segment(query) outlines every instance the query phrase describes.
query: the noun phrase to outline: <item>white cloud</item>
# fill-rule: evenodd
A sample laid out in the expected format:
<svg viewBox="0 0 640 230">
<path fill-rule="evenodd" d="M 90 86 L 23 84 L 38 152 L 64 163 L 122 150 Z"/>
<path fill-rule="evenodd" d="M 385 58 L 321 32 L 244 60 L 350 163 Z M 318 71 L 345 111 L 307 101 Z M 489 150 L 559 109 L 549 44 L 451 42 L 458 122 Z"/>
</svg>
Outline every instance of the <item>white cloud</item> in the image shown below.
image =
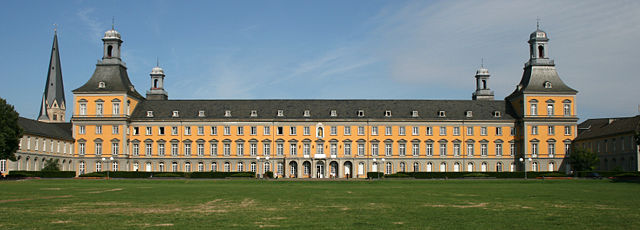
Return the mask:
<svg viewBox="0 0 640 230">
<path fill-rule="evenodd" d="M 87 34 L 87 38 L 91 41 L 95 41 L 99 42 L 101 41 L 95 39 L 102 37 L 103 30 L 106 28 L 93 17 L 92 15 L 95 10 L 94 8 L 86 8 L 78 10 L 76 14 L 80 21 L 85 24 L 88 28 L 89 32 Z"/>
</svg>

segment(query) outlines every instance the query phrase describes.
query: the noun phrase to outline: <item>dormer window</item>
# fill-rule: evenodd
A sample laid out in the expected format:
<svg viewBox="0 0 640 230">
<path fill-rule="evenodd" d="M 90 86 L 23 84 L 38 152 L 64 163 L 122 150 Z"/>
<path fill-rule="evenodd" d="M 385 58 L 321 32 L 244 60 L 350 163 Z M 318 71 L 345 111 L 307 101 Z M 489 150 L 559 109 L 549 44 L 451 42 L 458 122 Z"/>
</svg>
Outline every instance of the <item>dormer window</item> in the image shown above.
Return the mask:
<svg viewBox="0 0 640 230">
<path fill-rule="evenodd" d="M 306 117 L 310 117 L 310 111 L 308 110 L 304 110 L 304 112 L 303 116 Z"/>
<path fill-rule="evenodd" d="M 179 111 L 174 111 L 173 110 L 172 117 L 179 117 Z"/>
<path fill-rule="evenodd" d="M 199 110 L 198 115 L 198 117 L 205 117 L 205 111 L 203 110 Z"/>
<path fill-rule="evenodd" d="M 358 110 L 357 112 L 357 116 L 360 117 L 364 117 L 364 110 Z"/>
<path fill-rule="evenodd" d="M 545 81 L 544 84 L 544 88 L 548 88 L 548 89 L 552 88 L 552 86 L 551 82 L 547 81 Z"/>
<path fill-rule="evenodd" d="M 231 117 L 231 111 L 229 110 L 225 110 L 224 116 L 227 117 Z"/>
<path fill-rule="evenodd" d="M 493 116 L 497 118 L 501 117 L 501 112 L 499 111 L 494 111 L 493 115 L 495 115 Z"/>
<path fill-rule="evenodd" d="M 330 116 L 333 117 L 337 117 L 337 111 L 335 110 L 331 110 L 330 112 Z"/>
<path fill-rule="evenodd" d="M 284 115 L 284 111 L 282 110 L 278 110 L 277 113 L 278 118 L 279 117 L 283 117 Z"/>
<path fill-rule="evenodd" d="M 419 115 L 418 111 L 414 111 L 416 110 L 412 111 L 411 115 L 413 116 L 411 117 L 419 117 Z"/>
<path fill-rule="evenodd" d="M 250 116 L 253 117 L 257 117 L 257 110 L 251 110 Z"/>
<path fill-rule="evenodd" d="M 466 117 L 469 118 L 473 117 L 472 111 L 466 111 L 465 114 Z"/>
<path fill-rule="evenodd" d="M 391 110 L 386 110 L 385 113 L 385 117 L 391 117 Z"/>
<path fill-rule="evenodd" d="M 438 111 L 438 117 L 446 117 L 446 115 L 445 111 L 441 110 L 442 111 Z"/>
<path fill-rule="evenodd" d="M 105 88 L 106 86 L 105 82 L 100 81 L 98 84 L 98 88 Z"/>
<path fill-rule="evenodd" d="M 147 111 L 147 117 L 153 117 L 153 111 Z"/>
</svg>

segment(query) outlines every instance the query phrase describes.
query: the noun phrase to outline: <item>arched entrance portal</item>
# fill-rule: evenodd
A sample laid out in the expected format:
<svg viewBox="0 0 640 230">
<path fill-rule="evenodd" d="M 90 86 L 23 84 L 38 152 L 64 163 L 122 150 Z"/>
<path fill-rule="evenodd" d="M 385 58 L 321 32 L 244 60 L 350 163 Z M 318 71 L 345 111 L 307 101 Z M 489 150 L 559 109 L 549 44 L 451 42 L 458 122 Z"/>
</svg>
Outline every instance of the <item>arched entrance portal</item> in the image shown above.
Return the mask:
<svg viewBox="0 0 640 230">
<path fill-rule="evenodd" d="M 289 177 L 292 178 L 296 178 L 297 176 L 298 170 L 298 166 L 297 162 L 293 161 L 289 163 L 290 170 L 289 171 Z"/>
<path fill-rule="evenodd" d="M 316 178 L 325 178 L 324 169 L 325 171 L 325 165 L 323 161 L 318 161 L 316 164 Z"/>
<path fill-rule="evenodd" d="M 338 177 L 339 173 L 339 166 L 337 162 L 333 161 L 330 164 L 330 178 L 334 178 Z"/>
<path fill-rule="evenodd" d="M 348 161 L 344 163 L 344 177 L 347 178 L 351 178 L 353 177 L 352 173 L 353 173 L 352 163 Z"/>
</svg>

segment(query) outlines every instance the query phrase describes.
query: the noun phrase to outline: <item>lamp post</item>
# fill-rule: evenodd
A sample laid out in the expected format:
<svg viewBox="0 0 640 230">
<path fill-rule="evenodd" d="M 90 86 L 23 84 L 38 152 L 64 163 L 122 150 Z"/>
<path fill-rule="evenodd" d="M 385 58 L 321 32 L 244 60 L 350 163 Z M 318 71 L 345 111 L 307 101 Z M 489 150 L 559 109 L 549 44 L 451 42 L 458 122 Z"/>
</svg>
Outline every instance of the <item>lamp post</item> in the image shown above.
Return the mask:
<svg viewBox="0 0 640 230">
<path fill-rule="evenodd" d="M 258 179 L 261 179 L 262 178 L 262 174 L 260 172 L 261 165 L 260 161 L 260 157 L 258 156 L 256 157 L 257 167 L 256 171 Z"/>
<path fill-rule="evenodd" d="M 385 162 L 385 158 L 380 159 L 382 160 L 383 172 L 384 174 L 384 170 L 386 169 L 385 163 L 383 162 Z"/>
<path fill-rule="evenodd" d="M 523 163 L 524 169 L 524 173 L 525 179 L 528 179 L 527 176 L 526 162 L 524 158 L 520 157 L 522 158 L 519 158 L 519 161 Z M 533 158 L 528 158 L 528 162 L 529 160 L 531 163 L 532 159 Z"/>
<path fill-rule="evenodd" d="M 265 160 L 269 165 L 269 170 L 270 172 L 271 165 L 269 161 L 269 158 L 271 157 L 267 156 L 266 155 Z M 263 175 L 268 171 L 263 170 Z"/>
<path fill-rule="evenodd" d="M 109 175 L 111 168 L 111 164 L 114 160 L 114 158 L 112 157 L 110 157 L 108 163 L 108 167 L 106 167 L 110 170 L 107 170 L 107 179 L 111 178 L 110 177 Z M 104 157 L 103 156 L 101 160 L 104 162 L 106 161 L 106 158 Z"/>
</svg>

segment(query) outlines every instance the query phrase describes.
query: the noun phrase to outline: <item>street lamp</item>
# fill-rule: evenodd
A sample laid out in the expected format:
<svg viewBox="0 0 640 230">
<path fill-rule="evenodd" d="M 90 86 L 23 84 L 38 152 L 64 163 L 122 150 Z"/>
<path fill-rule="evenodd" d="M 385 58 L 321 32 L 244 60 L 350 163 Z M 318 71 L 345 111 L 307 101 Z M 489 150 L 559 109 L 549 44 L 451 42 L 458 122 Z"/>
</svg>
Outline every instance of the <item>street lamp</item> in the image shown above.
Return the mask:
<svg viewBox="0 0 640 230">
<path fill-rule="evenodd" d="M 384 162 L 385 162 L 385 158 L 380 159 L 382 160 L 383 172 L 384 174 L 384 170 L 386 169 L 386 166 Z"/>
<path fill-rule="evenodd" d="M 376 166 L 376 172 L 378 179 L 380 178 L 379 175 L 379 168 L 376 162 L 378 160 L 375 158 L 373 158 L 373 161 Z"/>
<path fill-rule="evenodd" d="M 111 170 L 111 162 L 115 161 L 114 160 L 113 156 L 112 158 L 111 156 L 109 159 L 108 167 L 106 167 L 110 170 L 107 170 L 107 179 L 111 178 L 109 176 L 110 171 L 109 173 L 109 171 Z M 106 158 L 104 157 L 103 156 L 101 160 L 104 162 L 106 161 Z"/>
<path fill-rule="evenodd" d="M 258 156 L 257 155 L 256 160 L 258 165 L 257 166 L 257 175 L 260 180 L 262 178 L 262 174 L 260 173 L 260 169 L 262 166 L 260 162 L 260 157 Z"/>
<path fill-rule="evenodd" d="M 269 161 L 270 157 L 268 155 L 267 157 L 266 155 L 265 160 L 269 165 L 269 171 L 271 167 L 271 165 Z M 264 171 L 263 174 L 267 172 L 263 170 Z"/>
<path fill-rule="evenodd" d="M 527 179 L 527 175 L 526 162 L 524 159 L 525 158 L 520 157 L 522 158 L 519 158 L 519 161 L 523 163 L 524 167 L 524 173 L 525 179 Z M 528 161 L 531 162 L 532 160 L 532 158 L 528 158 Z"/>
</svg>

